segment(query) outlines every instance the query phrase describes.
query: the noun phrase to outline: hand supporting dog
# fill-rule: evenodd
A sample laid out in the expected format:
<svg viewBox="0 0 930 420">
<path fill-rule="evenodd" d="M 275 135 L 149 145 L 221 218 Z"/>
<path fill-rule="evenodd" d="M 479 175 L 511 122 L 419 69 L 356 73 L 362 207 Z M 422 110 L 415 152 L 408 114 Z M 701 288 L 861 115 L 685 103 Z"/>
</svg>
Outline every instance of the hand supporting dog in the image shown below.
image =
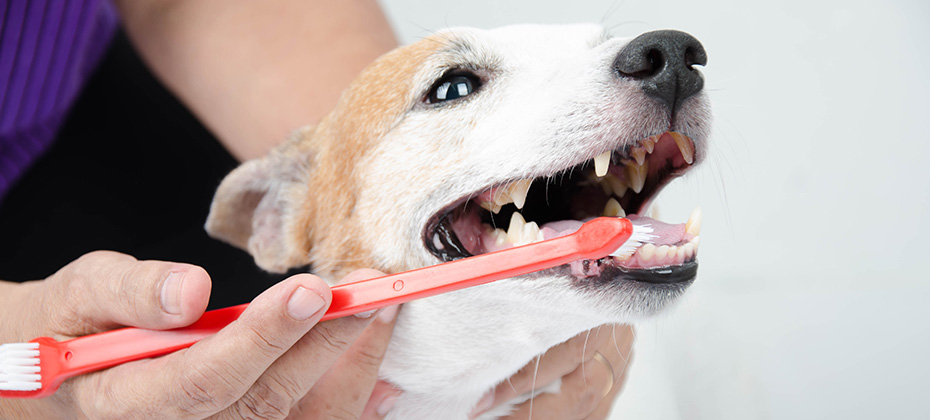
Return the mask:
<svg viewBox="0 0 930 420">
<path fill-rule="evenodd" d="M 285 280 L 258 296 L 239 319 L 214 336 L 168 356 L 129 363 L 107 370 L 74 378 L 65 383 L 53 397 L 36 400 L 0 400 L 0 418 L 165 418 L 188 419 L 217 418 L 284 418 L 290 414 L 308 418 L 360 418 L 380 418 L 391 400 L 389 393 L 369 402 L 380 364 L 392 332 L 397 307 L 383 309 L 377 316 L 344 318 L 317 324 L 331 300 L 329 286 L 317 277 L 301 273 Z M 212 281 L 204 270 L 192 265 L 155 261 L 138 261 L 129 256 L 112 252 L 93 252 L 78 259 L 45 280 L 20 284 L 0 283 L 0 342 L 15 342 L 42 335 L 65 339 L 126 326 L 163 329 L 185 326 L 198 319 L 206 307 Z M 357 270 L 343 280 L 353 281 L 383 275 L 373 270 Z"/>
<path fill-rule="evenodd" d="M 632 360 L 633 328 L 628 325 L 603 325 L 584 332 L 561 344 L 552 348 L 526 365 L 517 373 L 490 392 L 481 400 L 472 414 L 473 418 L 500 404 L 522 395 L 545 388 L 556 380 L 561 380 L 561 388 L 559 393 L 543 393 L 520 405 L 509 415 L 501 420 L 512 420 L 529 418 L 531 414 L 533 419 L 606 419 L 615 399 L 622 390 L 628 366 Z"/>
</svg>

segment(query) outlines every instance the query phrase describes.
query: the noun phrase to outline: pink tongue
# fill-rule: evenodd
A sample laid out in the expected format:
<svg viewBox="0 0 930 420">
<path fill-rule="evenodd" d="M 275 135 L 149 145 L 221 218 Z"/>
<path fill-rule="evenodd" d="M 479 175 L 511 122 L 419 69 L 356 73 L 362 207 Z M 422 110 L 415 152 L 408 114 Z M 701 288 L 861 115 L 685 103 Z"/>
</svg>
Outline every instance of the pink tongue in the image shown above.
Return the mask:
<svg viewBox="0 0 930 420">
<path fill-rule="evenodd" d="M 650 242 L 657 245 L 672 245 L 677 244 L 685 239 L 685 224 L 670 224 L 662 222 L 658 220 L 633 214 L 627 217 L 637 226 L 649 225 L 654 231 L 650 234 L 658 236 Z M 550 239 L 567 235 L 577 231 L 583 223 L 582 221 L 572 220 L 564 220 L 545 224 L 541 229 L 545 239 Z"/>
</svg>

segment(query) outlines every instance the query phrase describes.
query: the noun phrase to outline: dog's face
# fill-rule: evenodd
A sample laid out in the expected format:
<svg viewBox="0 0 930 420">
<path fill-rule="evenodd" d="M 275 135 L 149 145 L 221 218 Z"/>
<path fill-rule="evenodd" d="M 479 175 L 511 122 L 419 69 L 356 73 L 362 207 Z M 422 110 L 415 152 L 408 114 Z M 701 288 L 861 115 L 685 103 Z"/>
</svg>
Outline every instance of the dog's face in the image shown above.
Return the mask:
<svg viewBox="0 0 930 420">
<path fill-rule="evenodd" d="M 275 271 L 310 263 L 324 277 L 337 278 L 356 268 L 372 267 L 392 273 L 571 233 L 588 217 L 642 213 L 662 187 L 704 158 L 711 117 L 700 74 L 691 66 L 705 62 L 702 46 L 681 32 L 649 33 L 632 40 L 608 37 L 600 26 L 573 26 L 515 26 L 495 30 L 451 29 L 391 52 L 369 67 L 345 93 L 336 109 L 315 127 L 304 129 L 268 157 L 245 164 L 226 179 L 217 194 L 207 226 L 212 234 L 249 249 L 262 267 Z M 696 273 L 695 252 L 698 221 L 674 225 L 633 217 L 656 228 L 655 246 L 642 247 L 631 258 L 581 262 L 452 294 L 450 305 L 474 309 L 483 301 L 507 303 L 556 317 L 591 320 L 563 338 L 600 323 L 629 321 L 654 313 L 683 292 Z"/>
</svg>

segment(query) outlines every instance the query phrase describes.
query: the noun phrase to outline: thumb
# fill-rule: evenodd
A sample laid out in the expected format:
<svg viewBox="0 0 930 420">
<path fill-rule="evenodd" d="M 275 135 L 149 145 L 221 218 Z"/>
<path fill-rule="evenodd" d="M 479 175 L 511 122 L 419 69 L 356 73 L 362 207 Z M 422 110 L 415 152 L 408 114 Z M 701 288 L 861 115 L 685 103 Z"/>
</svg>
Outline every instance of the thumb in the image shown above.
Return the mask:
<svg viewBox="0 0 930 420">
<path fill-rule="evenodd" d="M 139 261 L 128 255 L 107 251 L 97 251 L 85 255 L 64 267 L 47 279 L 47 292 L 44 312 L 50 315 L 46 319 L 48 329 L 69 336 L 80 336 L 125 326 L 159 329 L 169 329 L 189 325 L 202 315 L 208 303 L 211 285 L 209 275 L 202 268 L 187 264 L 158 261 Z"/>
</svg>

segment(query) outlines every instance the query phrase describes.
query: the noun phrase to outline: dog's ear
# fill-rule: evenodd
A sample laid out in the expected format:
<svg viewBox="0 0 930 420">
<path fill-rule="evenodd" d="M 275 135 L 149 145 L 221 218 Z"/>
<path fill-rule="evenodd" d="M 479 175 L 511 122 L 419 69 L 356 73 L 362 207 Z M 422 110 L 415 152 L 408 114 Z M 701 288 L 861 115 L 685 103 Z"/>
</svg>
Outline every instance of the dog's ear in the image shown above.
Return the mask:
<svg viewBox="0 0 930 420">
<path fill-rule="evenodd" d="M 311 157 L 299 147 L 299 138 L 307 134 L 310 128 L 304 128 L 296 133 L 290 141 L 280 146 L 264 157 L 246 162 L 233 171 L 223 180 L 214 197 L 205 227 L 211 236 L 247 250 L 261 268 L 273 272 L 285 272 L 290 268 L 307 264 L 309 247 L 307 237 L 301 234 L 303 201 L 305 197 Z"/>
</svg>

